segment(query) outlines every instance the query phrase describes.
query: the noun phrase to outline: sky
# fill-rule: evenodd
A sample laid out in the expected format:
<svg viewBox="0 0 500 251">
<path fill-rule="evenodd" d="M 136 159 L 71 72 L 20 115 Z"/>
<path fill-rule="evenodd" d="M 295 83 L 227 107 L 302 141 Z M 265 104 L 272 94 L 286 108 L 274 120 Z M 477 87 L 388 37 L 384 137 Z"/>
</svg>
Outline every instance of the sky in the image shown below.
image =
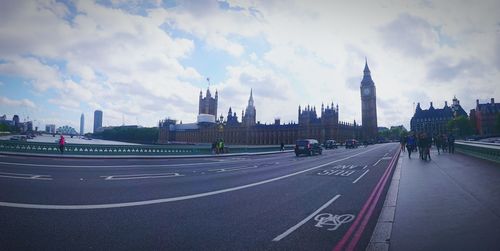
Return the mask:
<svg viewBox="0 0 500 251">
<path fill-rule="evenodd" d="M 258 122 L 272 124 L 277 117 L 283 122 L 296 122 L 298 106 L 312 105 L 319 109 L 322 103 L 339 105 L 339 119 L 346 122 L 361 121 L 360 85 L 366 58 L 376 87 L 379 126 L 404 125 L 407 129 L 417 101 L 426 110 L 431 102 L 439 109 L 456 96 L 466 111 L 475 108 L 476 99 L 488 103 L 492 97 L 500 101 L 500 0 L 458 1 L 392 1 L 265 1 L 171 1 L 146 0 L 60 1 L 48 0 L 32 1 L 0 0 L 0 115 L 5 114 L 10 118 L 17 113 L 22 120 L 32 120 L 42 131 L 46 124 L 69 125 L 79 130 L 80 114 L 85 114 L 85 132 L 92 132 L 94 109 L 103 110 L 103 126 L 139 124 L 148 127 L 157 126 L 159 120 L 169 117 L 185 123 L 195 122 L 198 111 L 198 98 L 200 90 L 205 94 L 210 79 L 210 91 L 219 93 L 218 113 L 226 116 L 230 106 L 241 120 L 241 112 L 246 106 L 252 88 Z"/>
</svg>

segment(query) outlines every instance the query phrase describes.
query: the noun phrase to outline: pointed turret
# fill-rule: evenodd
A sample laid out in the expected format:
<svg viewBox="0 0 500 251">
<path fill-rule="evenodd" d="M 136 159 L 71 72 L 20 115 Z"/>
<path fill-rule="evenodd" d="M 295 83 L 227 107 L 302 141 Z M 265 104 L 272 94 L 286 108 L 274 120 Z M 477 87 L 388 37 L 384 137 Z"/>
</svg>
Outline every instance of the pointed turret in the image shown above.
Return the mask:
<svg viewBox="0 0 500 251">
<path fill-rule="evenodd" d="M 207 86 L 206 97 L 211 97 L 211 93 L 209 87 L 208 88 Z"/>
<path fill-rule="evenodd" d="M 365 64 L 364 71 L 363 71 L 366 76 L 366 74 L 370 75 L 371 72 L 370 71 L 367 63 L 367 59 L 365 56 Z"/>
<path fill-rule="evenodd" d="M 254 106 L 253 94 L 253 90 L 251 88 L 250 96 L 248 101 L 248 105 L 250 106 Z"/>
<path fill-rule="evenodd" d="M 420 102 L 417 103 L 416 111 L 421 111 L 422 110 L 420 106 Z"/>
<path fill-rule="evenodd" d="M 364 73 L 363 78 L 361 82 L 361 86 L 373 86 L 375 84 L 372 79 L 371 77 L 371 73 L 367 63 L 366 56 L 365 58 L 365 65 L 363 73 Z"/>
</svg>

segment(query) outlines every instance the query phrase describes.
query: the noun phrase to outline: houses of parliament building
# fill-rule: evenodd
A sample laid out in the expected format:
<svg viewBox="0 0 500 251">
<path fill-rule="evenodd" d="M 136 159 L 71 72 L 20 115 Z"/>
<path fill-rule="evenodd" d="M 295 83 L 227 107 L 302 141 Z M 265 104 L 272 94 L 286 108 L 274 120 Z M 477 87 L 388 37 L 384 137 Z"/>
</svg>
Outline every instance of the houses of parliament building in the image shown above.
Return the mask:
<svg viewBox="0 0 500 251">
<path fill-rule="evenodd" d="M 225 118 L 221 115 L 217 120 L 218 91 L 213 97 L 208 87 L 204 98 L 201 90 L 199 96 L 199 111 L 196 123 L 180 124 L 171 119 L 166 119 L 159 122 L 159 143 L 177 142 L 196 143 L 210 143 L 222 138 L 226 144 L 277 145 L 281 143 L 293 145 L 298 138 L 312 138 L 322 142 L 331 138 L 339 142 L 343 142 L 347 139 L 374 140 L 377 136 L 377 117 L 375 84 L 372 79 L 367 63 L 365 62 L 364 73 L 360 88 L 362 107 L 362 126 L 355 122 L 351 123 L 339 121 L 339 106 L 332 103 L 317 109 L 310 106 L 303 107 L 299 106 L 297 111 L 298 123 L 281 123 L 278 118 L 271 124 L 262 124 L 256 121 L 256 109 L 254 105 L 253 94 L 251 89 L 247 106 L 241 115 L 241 123 L 236 113 L 230 108 Z"/>
</svg>

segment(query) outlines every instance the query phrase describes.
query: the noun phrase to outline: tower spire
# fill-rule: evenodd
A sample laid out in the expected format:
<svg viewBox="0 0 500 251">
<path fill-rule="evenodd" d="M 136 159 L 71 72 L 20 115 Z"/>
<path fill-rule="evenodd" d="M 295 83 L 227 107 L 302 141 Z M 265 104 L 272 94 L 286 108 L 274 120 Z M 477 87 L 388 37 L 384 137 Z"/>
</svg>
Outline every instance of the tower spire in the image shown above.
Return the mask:
<svg viewBox="0 0 500 251">
<path fill-rule="evenodd" d="M 254 106 L 253 93 L 252 87 L 251 89 L 250 96 L 248 102 L 248 106 Z"/>
<path fill-rule="evenodd" d="M 368 74 L 369 75 L 370 74 L 370 70 L 367 63 L 367 59 L 365 55 L 365 64 L 364 71 L 363 71 L 365 75 Z"/>
</svg>

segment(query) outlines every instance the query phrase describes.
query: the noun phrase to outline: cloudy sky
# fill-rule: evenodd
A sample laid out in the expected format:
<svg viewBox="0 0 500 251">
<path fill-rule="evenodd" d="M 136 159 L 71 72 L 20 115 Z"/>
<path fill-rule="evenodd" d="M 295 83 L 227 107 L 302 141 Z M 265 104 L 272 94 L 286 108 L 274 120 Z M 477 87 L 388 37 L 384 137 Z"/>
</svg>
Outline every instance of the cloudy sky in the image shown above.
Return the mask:
<svg viewBox="0 0 500 251">
<path fill-rule="evenodd" d="M 226 115 L 230 105 L 240 116 L 252 87 L 257 111 L 257 120 L 269 123 L 279 116 L 283 122 L 297 121 L 297 105 L 339 104 L 341 121 L 361 121 L 360 84 L 366 56 L 376 85 L 379 126 L 408 125 L 417 101 L 425 108 L 433 101 L 435 107 L 441 107 L 456 95 L 467 112 L 474 107 L 476 98 L 486 102 L 493 97 L 500 101 L 500 5 L 499 0 L 483 1 L 390 1 L 238 1 L 142 1 L 138 0 L 78 1 L 30 1 L 0 0 L 0 113 L 10 117 L 18 113 L 22 120 L 30 118 L 41 128 L 48 123 L 78 127 L 81 113 L 86 116 L 86 132 L 91 131 L 94 109 L 104 110 L 104 125 L 137 124 L 156 127 L 158 120 L 168 117 L 188 123 L 196 121 L 199 91 L 207 88 L 206 77 L 210 78 L 210 89 L 219 91 L 219 113 Z"/>
</svg>

